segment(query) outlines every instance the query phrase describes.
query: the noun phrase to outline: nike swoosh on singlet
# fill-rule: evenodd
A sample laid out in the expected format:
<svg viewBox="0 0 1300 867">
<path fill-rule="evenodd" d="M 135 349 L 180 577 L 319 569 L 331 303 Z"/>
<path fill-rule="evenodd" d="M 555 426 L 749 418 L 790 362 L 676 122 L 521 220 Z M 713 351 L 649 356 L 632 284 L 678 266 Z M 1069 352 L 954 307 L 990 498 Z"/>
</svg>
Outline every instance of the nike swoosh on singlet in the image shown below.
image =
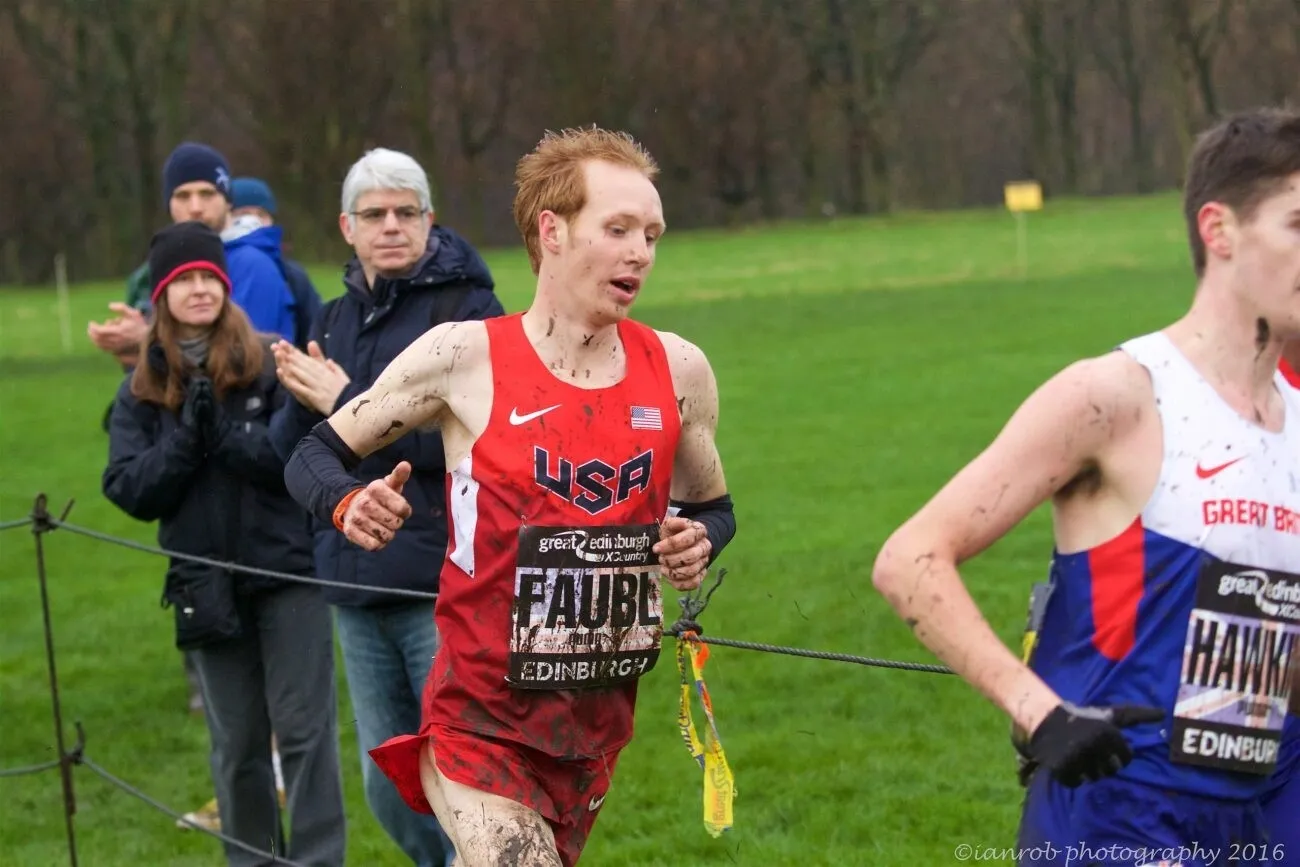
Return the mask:
<svg viewBox="0 0 1300 867">
<path fill-rule="evenodd" d="M 520 416 L 517 407 L 512 410 L 509 419 L 510 424 L 516 426 L 541 416 L 555 409 L 559 408 L 563 404 L 558 404 Z"/>
<path fill-rule="evenodd" d="M 1198 463 L 1196 467 L 1196 473 L 1199 479 L 1208 479 L 1243 459 L 1246 456 L 1242 456 L 1215 467 L 1204 468 Z"/>
</svg>

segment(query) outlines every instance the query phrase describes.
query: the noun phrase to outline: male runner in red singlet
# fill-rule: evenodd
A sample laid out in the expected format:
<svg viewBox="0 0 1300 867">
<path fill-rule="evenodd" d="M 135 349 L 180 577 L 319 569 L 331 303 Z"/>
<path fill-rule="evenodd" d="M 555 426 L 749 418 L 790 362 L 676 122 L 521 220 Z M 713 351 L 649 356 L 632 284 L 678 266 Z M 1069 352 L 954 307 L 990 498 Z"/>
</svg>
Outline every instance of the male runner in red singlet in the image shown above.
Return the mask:
<svg viewBox="0 0 1300 867">
<path fill-rule="evenodd" d="M 426 689 L 422 729 L 370 751 L 414 810 L 434 812 L 456 846 L 459 865 L 574 865 L 608 791 L 619 752 L 632 736 L 637 678 L 651 670 L 659 654 L 664 612 L 659 575 L 679 590 L 693 589 L 736 528 L 714 437 L 719 410 L 715 379 L 703 352 L 680 337 L 632 322 L 627 315 L 654 263 L 656 247 L 665 227 L 652 158 L 627 135 L 592 129 L 547 135 L 517 166 L 515 216 L 538 280 L 533 305 L 523 314 L 435 327 L 398 356 L 372 386 L 305 437 L 286 468 L 286 482 L 297 499 L 369 551 L 390 541 L 410 509 L 400 495 L 406 472 L 400 463 L 389 478 L 363 487 L 346 472 L 357 460 L 418 427 L 436 425 L 442 432 L 449 473 L 447 491 L 451 542 L 443 569 L 435 615 L 442 640 Z"/>
<path fill-rule="evenodd" d="M 1300 403 L 1278 370 L 1283 343 L 1300 338 L 1300 112 L 1261 109 L 1226 118 L 1199 138 L 1189 161 L 1183 204 L 1198 285 L 1188 313 L 1165 329 L 1125 341 L 1115 352 L 1075 363 L 1046 382 L 1023 403 L 994 441 L 888 540 L 875 562 L 873 581 L 924 643 L 1012 718 L 1030 772 L 1020 831 L 1021 864 L 1153 865 L 1203 866 L 1236 860 L 1269 863 L 1261 800 L 1275 767 L 1291 688 L 1289 660 L 1300 633 Z M 1050 581 L 1028 666 L 1004 645 L 976 609 L 956 569 L 1050 499 L 1055 540 Z"/>
</svg>

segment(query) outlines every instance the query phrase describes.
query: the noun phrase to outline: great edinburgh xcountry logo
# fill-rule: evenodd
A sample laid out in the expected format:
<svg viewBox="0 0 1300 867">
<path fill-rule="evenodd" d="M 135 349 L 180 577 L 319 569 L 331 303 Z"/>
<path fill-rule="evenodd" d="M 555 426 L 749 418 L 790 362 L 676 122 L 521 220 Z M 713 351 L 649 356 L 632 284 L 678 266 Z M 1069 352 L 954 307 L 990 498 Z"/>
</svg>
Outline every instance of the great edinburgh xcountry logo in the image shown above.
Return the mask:
<svg viewBox="0 0 1300 867">
<path fill-rule="evenodd" d="M 1219 581 L 1218 592 L 1220 596 L 1230 596 L 1236 594 L 1252 596 L 1262 613 L 1271 617 L 1280 617 L 1293 620 L 1300 619 L 1300 582 L 1288 581 L 1284 578 L 1273 579 L 1269 574 L 1261 570 L 1251 570 L 1222 576 Z"/>
<path fill-rule="evenodd" d="M 626 535 L 617 532 L 594 535 L 583 529 L 564 530 L 538 540 L 538 553 L 566 552 L 572 556 L 587 563 L 613 565 L 632 561 L 643 564 L 646 553 L 653 544 L 652 536 L 648 533 Z"/>
</svg>

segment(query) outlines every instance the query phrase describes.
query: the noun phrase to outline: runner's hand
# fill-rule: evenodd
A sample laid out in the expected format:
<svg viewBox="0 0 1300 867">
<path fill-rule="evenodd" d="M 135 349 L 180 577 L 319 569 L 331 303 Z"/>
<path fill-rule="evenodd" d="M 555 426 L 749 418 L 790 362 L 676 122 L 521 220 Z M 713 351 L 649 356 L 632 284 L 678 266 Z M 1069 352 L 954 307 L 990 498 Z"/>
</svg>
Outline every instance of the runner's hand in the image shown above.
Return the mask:
<svg viewBox="0 0 1300 867">
<path fill-rule="evenodd" d="M 1030 759 L 1048 770 L 1056 780 L 1067 787 L 1074 788 L 1085 782 L 1094 782 L 1117 773 L 1132 760 L 1132 752 L 1120 729 L 1133 725 L 1162 721 L 1166 713 L 1159 708 L 1129 705 L 1110 707 L 1080 707 L 1062 701 L 1038 726 L 1029 740 L 1027 751 Z"/>
<path fill-rule="evenodd" d="M 367 551 L 378 551 L 394 538 L 395 534 L 412 512 L 411 506 L 401 494 L 402 488 L 411 475 L 411 465 L 404 460 L 398 464 L 388 476 L 371 482 L 354 497 L 347 507 L 343 520 L 343 532 L 347 538 Z"/>
<path fill-rule="evenodd" d="M 663 575 L 678 591 L 690 591 L 699 587 L 706 572 L 711 552 L 711 543 L 708 539 L 704 525 L 696 521 L 675 516 L 666 518 L 660 525 L 660 541 L 652 548 L 663 568 Z"/>
</svg>

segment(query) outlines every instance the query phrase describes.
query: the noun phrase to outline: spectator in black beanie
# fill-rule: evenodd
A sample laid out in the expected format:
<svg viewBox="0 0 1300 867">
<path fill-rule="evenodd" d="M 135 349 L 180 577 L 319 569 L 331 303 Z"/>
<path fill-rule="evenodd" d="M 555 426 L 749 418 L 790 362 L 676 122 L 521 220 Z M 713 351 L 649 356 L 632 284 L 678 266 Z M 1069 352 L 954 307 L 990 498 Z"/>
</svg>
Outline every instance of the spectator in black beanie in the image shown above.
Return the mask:
<svg viewBox="0 0 1300 867">
<path fill-rule="evenodd" d="M 278 383 L 268 338 L 258 334 L 230 296 L 227 255 L 219 235 L 201 222 L 182 222 L 154 235 L 148 258 L 154 314 L 138 365 L 120 387 L 111 416 L 109 458 L 102 480 L 104 496 L 128 514 L 143 521 L 158 521 L 158 544 L 172 551 L 304 577 L 314 573 L 307 517 L 285 491 L 282 462 L 269 442 L 268 421 L 287 396 Z M 201 683 L 211 743 L 211 768 L 223 833 L 257 849 L 275 851 L 298 863 L 328 867 L 344 864 L 345 822 L 339 761 L 332 621 L 318 587 L 295 581 L 248 576 L 219 567 L 171 559 L 162 597 L 174 610 L 176 645 L 191 655 Z M 285 845 L 271 753 L 272 731 L 277 737 L 287 792 L 289 844 Z M 229 844 L 225 851 L 231 867 L 265 863 Z"/>
</svg>

